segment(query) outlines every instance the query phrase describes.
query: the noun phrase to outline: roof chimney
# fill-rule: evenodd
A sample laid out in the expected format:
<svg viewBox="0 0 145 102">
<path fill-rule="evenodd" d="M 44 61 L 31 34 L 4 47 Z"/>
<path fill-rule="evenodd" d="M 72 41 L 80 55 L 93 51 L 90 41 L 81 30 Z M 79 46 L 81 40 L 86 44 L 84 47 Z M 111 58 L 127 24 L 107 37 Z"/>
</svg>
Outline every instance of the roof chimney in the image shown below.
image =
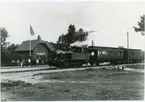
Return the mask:
<svg viewBox="0 0 145 102">
<path fill-rule="evenodd" d="M 40 35 L 38 35 L 37 40 L 39 40 L 40 42 L 41 38 Z"/>
</svg>

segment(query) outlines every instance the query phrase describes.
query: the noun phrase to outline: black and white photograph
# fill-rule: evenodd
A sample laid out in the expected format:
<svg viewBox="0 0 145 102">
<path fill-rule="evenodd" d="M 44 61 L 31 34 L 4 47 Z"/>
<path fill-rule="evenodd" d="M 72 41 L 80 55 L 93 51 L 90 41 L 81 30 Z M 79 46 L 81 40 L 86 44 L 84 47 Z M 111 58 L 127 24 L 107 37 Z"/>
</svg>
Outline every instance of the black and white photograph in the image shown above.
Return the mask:
<svg viewBox="0 0 145 102">
<path fill-rule="evenodd" d="M 48 0 L 0 0 L 0 37 L 1 50 L 0 54 L 1 56 L 0 63 L 1 67 L 0 71 L 1 85 L 1 101 L 76 101 L 130 101 L 136 100 L 140 101 L 144 101 L 144 69 L 145 61 L 144 62 L 145 53 L 145 0 L 91 0 Z"/>
</svg>

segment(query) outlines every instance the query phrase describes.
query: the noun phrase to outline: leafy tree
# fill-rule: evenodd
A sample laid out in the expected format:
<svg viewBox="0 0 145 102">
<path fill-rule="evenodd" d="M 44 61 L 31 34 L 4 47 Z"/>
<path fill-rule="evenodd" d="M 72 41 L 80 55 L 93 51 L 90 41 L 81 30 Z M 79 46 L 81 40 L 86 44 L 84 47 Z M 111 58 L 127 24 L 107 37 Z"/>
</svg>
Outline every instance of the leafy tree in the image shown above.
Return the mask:
<svg viewBox="0 0 145 102">
<path fill-rule="evenodd" d="M 85 41 L 87 39 L 88 33 L 89 32 L 83 32 L 85 31 L 81 28 L 80 27 L 79 31 L 76 31 L 75 25 L 70 24 L 68 28 L 68 33 L 64 35 L 65 34 L 60 35 L 58 39 L 58 43 L 63 44 L 67 46 L 68 46 L 73 43 L 77 41 Z"/>
<path fill-rule="evenodd" d="M 1 47 L 1 63 L 2 63 L 7 60 L 5 53 L 5 52 L 2 46 Z"/>
<path fill-rule="evenodd" d="M 7 56 L 6 55 L 7 50 L 6 47 L 7 44 L 6 39 L 8 37 L 8 33 L 6 29 L 4 27 L 0 27 L 0 31 L 1 39 L 0 38 L 1 46 L 1 60 L 2 64 L 3 62 L 8 60 Z"/>
<path fill-rule="evenodd" d="M 144 22 L 145 16 L 144 18 L 145 14 L 144 16 L 140 16 L 140 21 L 138 21 L 138 27 L 134 27 L 134 30 L 137 32 L 141 32 L 142 35 L 145 35 L 143 32 L 144 30 Z"/>
<path fill-rule="evenodd" d="M 122 46 L 118 46 L 118 48 L 123 48 L 121 49 L 125 48 Z"/>
<path fill-rule="evenodd" d="M 0 27 L 1 36 L 0 43 L 1 41 L 1 45 L 2 47 L 6 47 L 6 46 L 8 43 L 6 41 L 7 36 L 8 38 L 8 33 L 6 29 L 4 27 Z"/>
<path fill-rule="evenodd" d="M 18 57 L 20 56 L 15 53 L 16 48 L 20 45 L 16 44 L 18 45 L 12 44 L 8 46 L 7 49 L 5 53 L 8 58 L 12 60 L 17 58 Z"/>
<path fill-rule="evenodd" d="M 20 45 L 11 44 L 11 45 L 7 47 L 7 49 L 9 52 L 10 53 L 11 53 L 15 52 L 15 49 Z"/>
<path fill-rule="evenodd" d="M 87 39 L 88 33 L 89 32 L 84 32 L 82 28 L 80 28 L 78 32 L 78 35 L 76 40 L 79 41 L 85 41 Z"/>
<path fill-rule="evenodd" d="M 68 45 L 74 42 L 74 38 L 75 30 L 76 30 L 75 25 L 70 24 L 68 30 L 68 32 L 64 37 L 65 40 Z"/>
</svg>

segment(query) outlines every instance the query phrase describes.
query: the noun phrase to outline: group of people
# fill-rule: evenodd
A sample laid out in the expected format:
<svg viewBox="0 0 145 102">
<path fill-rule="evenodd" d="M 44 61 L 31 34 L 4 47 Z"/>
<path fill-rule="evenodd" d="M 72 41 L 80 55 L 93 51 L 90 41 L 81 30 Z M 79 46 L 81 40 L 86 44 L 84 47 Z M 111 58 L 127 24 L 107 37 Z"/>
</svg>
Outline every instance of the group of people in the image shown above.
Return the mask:
<svg viewBox="0 0 145 102">
<path fill-rule="evenodd" d="M 30 65 L 32 68 L 34 65 L 34 68 L 37 64 L 37 67 L 40 63 L 40 61 L 37 57 L 37 59 L 28 58 L 26 59 L 22 59 L 21 62 L 18 58 L 16 61 L 17 65 L 21 65 L 22 67 L 26 66 L 26 67 Z"/>
</svg>

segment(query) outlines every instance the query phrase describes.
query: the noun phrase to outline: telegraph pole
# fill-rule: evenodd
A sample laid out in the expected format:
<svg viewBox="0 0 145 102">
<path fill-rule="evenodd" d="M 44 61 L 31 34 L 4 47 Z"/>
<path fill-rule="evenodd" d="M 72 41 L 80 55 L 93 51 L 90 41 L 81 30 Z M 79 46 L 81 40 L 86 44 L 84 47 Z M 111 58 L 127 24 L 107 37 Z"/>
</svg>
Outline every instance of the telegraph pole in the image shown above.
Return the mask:
<svg viewBox="0 0 145 102">
<path fill-rule="evenodd" d="M 127 32 L 127 62 L 129 65 L 129 32 Z"/>
<path fill-rule="evenodd" d="M 145 14 L 143 15 L 144 19 L 144 25 L 143 34 L 141 35 L 145 36 L 145 19 Z M 145 47 L 144 45 L 144 49 L 145 51 Z M 144 36 L 144 41 L 145 39 L 145 38 Z"/>
</svg>

